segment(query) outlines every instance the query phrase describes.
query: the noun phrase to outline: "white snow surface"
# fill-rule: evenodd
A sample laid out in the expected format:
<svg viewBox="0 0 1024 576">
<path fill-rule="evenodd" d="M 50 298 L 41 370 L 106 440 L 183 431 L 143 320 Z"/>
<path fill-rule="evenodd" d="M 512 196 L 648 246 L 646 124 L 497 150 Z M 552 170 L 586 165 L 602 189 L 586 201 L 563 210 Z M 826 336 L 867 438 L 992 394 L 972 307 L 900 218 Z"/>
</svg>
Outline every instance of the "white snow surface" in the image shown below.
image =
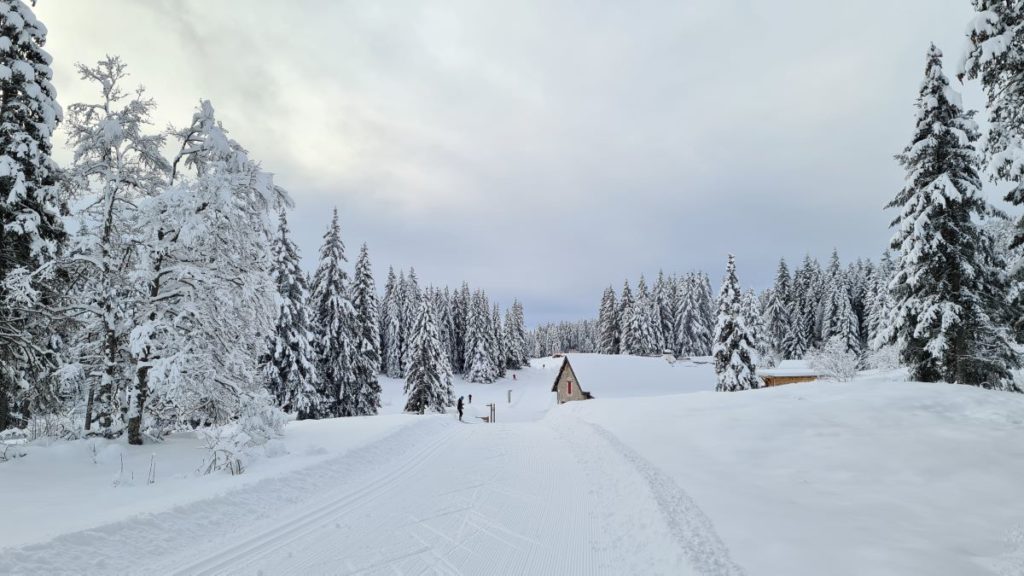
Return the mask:
<svg viewBox="0 0 1024 576">
<path fill-rule="evenodd" d="M 188 474 L 201 457 L 197 442 L 184 436 L 139 448 L 108 442 L 94 465 L 87 441 L 28 446 L 27 457 L 0 464 L 0 492 L 6 494 L 0 531 L 0 574 L 561 574 L 1024 575 L 1024 507 L 1015 491 L 1024 473 L 1024 396 L 951 385 L 901 382 L 898 374 L 871 374 L 846 384 L 823 381 L 734 393 L 715 393 L 711 365 L 690 365 L 684 393 L 668 394 L 630 358 L 597 360 L 620 365 L 625 378 L 617 395 L 556 406 L 550 389 L 561 360 L 548 358 L 493 384 L 456 383 L 456 397 L 474 395 L 461 425 L 454 415 L 403 415 L 402 381 L 384 379 L 384 415 L 289 424 L 280 446 L 289 453 L 257 459 L 243 476 Z M 132 486 L 112 486 L 123 450 L 136 479 Z M 157 453 L 157 483 L 144 483 L 150 454 Z M 497 423 L 483 424 L 488 402 L 496 405 Z"/>
</svg>

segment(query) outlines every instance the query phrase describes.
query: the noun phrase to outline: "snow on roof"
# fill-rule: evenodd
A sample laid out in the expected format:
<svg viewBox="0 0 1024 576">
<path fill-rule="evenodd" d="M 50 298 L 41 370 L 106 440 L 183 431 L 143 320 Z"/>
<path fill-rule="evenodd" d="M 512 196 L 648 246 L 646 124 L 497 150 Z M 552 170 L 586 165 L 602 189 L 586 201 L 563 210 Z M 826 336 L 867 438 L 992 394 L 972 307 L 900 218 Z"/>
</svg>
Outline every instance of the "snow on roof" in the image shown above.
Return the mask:
<svg viewBox="0 0 1024 576">
<path fill-rule="evenodd" d="M 776 368 L 758 369 L 757 374 L 761 376 L 776 377 L 800 377 L 821 376 L 820 371 L 813 368 L 804 360 L 783 360 Z"/>
<path fill-rule="evenodd" d="M 665 395 L 715 390 L 716 379 L 712 365 L 694 363 L 686 360 L 670 363 L 663 357 L 644 357 L 624 355 L 580 354 L 566 354 L 581 389 L 591 394 L 593 398 L 608 398 Z"/>
</svg>

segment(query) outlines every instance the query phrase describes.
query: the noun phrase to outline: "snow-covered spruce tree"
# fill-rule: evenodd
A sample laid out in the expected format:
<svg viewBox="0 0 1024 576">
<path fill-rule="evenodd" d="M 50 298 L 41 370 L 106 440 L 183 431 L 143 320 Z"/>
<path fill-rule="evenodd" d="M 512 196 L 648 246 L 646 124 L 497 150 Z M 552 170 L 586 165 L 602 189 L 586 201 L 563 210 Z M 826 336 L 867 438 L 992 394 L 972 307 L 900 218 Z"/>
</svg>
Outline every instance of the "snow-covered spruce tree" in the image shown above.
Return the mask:
<svg viewBox="0 0 1024 576">
<path fill-rule="evenodd" d="M 869 260 L 859 258 L 856 262 L 850 264 L 846 270 L 847 286 L 850 298 L 850 302 L 857 319 L 857 332 L 860 338 L 860 350 L 866 349 L 867 342 L 868 304 L 870 296 L 870 285 L 874 270 L 874 264 Z"/>
<path fill-rule="evenodd" d="M 1018 206 L 1024 205 L 1024 4 L 1018 1 L 996 0 L 972 0 L 977 14 L 966 30 L 970 40 L 959 69 L 960 78 L 980 78 L 986 93 L 989 131 L 983 151 L 988 171 L 994 180 L 1012 185 L 1004 199 Z M 1006 252 L 1009 289 L 1005 296 L 1011 317 L 1010 321 L 1018 341 L 1024 341 L 1024 292 L 1020 288 L 1024 282 L 1024 215 L 1018 218 Z"/>
<path fill-rule="evenodd" d="M 404 332 L 402 322 L 402 309 L 400 296 L 401 290 L 401 284 L 394 279 L 392 270 L 389 274 L 389 282 L 395 280 L 389 295 L 385 297 L 386 312 L 384 316 L 387 322 L 386 331 L 387 335 L 385 356 L 387 364 L 383 367 L 386 375 L 392 378 L 402 378 L 402 357 Z"/>
<path fill-rule="evenodd" d="M 429 299 L 422 298 L 418 312 L 415 316 L 414 326 L 408 359 L 409 363 L 404 390 L 408 398 L 404 410 L 413 413 L 422 413 L 429 410 L 443 413 L 454 402 L 451 370 L 440 344 Z"/>
<path fill-rule="evenodd" d="M 1013 185 L 1005 199 L 1016 205 L 1024 205 L 1024 4 L 1014 0 L 972 0 L 977 13 L 967 29 L 969 44 L 959 68 L 960 78 L 980 79 L 987 95 L 989 134 L 985 141 L 984 154 L 989 168 L 996 179 Z M 1017 221 L 1017 231 L 1013 246 L 1024 244 L 1024 216 Z"/>
<path fill-rule="evenodd" d="M 894 271 L 894 265 L 890 251 L 886 250 L 883 254 L 879 263 L 873 270 L 867 302 L 867 338 L 869 349 L 876 352 L 886 344 L 884 336 L 885 330 L 895 304 L 888 287 L 891 281 Z"/>
<path fill-rule="evenodd" d="M 379 305 L 380 348 L 381 354 L 381 371 L 386 373 L 390 358 L 389 350 L 391 345 L 392 334 L 390 329 L 391 317 L 389 309 L 391 303 L 395 296 L 396 283 L 397 279 L 393 267 L 389 267 L 388 275 L 385 285 L 384 293 Z"/>
<path fill-rule="evenodd" d="M 776 360 L 773 356 L 769 340 L 762 323 L 762 312 L 759 299 L 754 289 L 748 289 L 741 297 L 741 312 L 755 348 L 756 353 L 755 364 L 762 367 L 770 367 L 775 365 Z"/>
<path fill-rule="evenodd" d="M 442 349 L 446 355 L 450 366 L 454 360 L 452 351 L 454 338 L 453 339 L 454 326 L 451 311 L 450 299 L 447 293 L 447 287 L 444 291 L 434 288 L 430 288 L 428 293 L 435 311 L 435 315 L 439 338 L 442 345 Z"/>
<path fill-rule="evenodd" d="M 412 335 L 415 328 L 416 317 L 421 304 L 422 296 L 414 268 L 410 268 L 408 275 L 402 277 L 402 288 L 400 292 L 400 297 L 403 332 L 403 346 L 402 367 L 404 376 L 408 366 L 407 356 L 412 342 Z"/>
<path fill-rule="evenodd" d="M 861 340 L 859 332 L 859 320 L 853 308 L 849 288 L 848 280 L 840 265 L 838 253 L 834 249 L 826 278 L 826 293 L 822 305 L 822 336 L 823 342 L 831 342 L 837 337 L 846 343 L 848 352 L 857 355 L 861 353 Z"/>
<path fill-rule="evenodd" d="M 84 428 L 109 437 L 118 434 L 124 424 L 120 416 L 120 401 L 132 378 L 128 334 L 134 304 L 142 297 L 130 275 L 136 263 L 133 244 L 139 235 L 136 209 L 138 199 L 156 195 L 165 185 L 170 166 L 161 152 L 166 136 L 144 134 L 155 102 L 145 96 L 142 88 L 126 93 L 122 85 L 127 75 L 126 66 L 118 57 L 108 57 L 93 67 L 78 65 L 79 77 L 99 85 L 100 101 L 96 103 L 78 103 L 70 105 L 67 121 L 68 143 L 73 151 L 73 163 L 67 171 L 72 190 L 83 198 L 79 202 L 83 207 L 76 215 L 81 225 L 69 248 L 66 266 L 73 277 L 81 279 L 74 285 L 70 306 L 79 322 L 73 345 L 75 360 L 82 367 L 88 389 Z"/>
<path fill-rule="evenodd" d="M 599 310 L 598 322 L 600 335 L 599 351 L 604 354 L 617 354 L 620 348 L 619 327 L 619 310 L 616 302 L 614 290 L 610 285 L 605 290 L 603 294 Z"/>
<path fill-rule="evenodd" d="M 467 362 L 466 380 L 470 382 L 487 383 L 493 382 L 497 377 L 497 373 L 492 363 L 490 339 L 490 319 L 486 298 L 481 291 L 477 291 L 472 298 L 467 326 L 466 342 L 467 346 L 466 354 Z"/>
<path fill-rule="evenodd" d="M 319 417 L 349 416 L 354 414 L 355 408 L 353 362 L 355 347 L 355 310 L 348 295 L 349 281 L 345 268 L 346 258 L 336 209 L 334 209 L 331 222 L 320 249 L 318 266 L 314 275 L 310 298 L 310 307 L 313 317 L 314 347 L 317 357 L 317 368 L 320 394 L 323 400 Z"/>
<path fill-rule="evenodd" d="M 381 389 L 378 379 L 380 368 L 380 338 L 378 322 L 379 315 L 376 291 L 367 246 L 363 243 L 355 267 L 354 279 L 350 290 L 351 302 L 355 312 L 353 331 L 352 391 L 349 395 L 353 402 L 351 410 L 353 415 L 376 415 L 381 405 Z"/>
<path fill-rule="evenodd" d="M 942 70 L 941 51 L 932 44 L 927 55 L 924 81 L 916 102 L 917 121 L 912 142 L 897 158 L 907 172 L 906 185 L 888 205 L 901 211 L 892 224 L 897 229 L 891 245 L 901 253 L 889 288 L 896 303 L 888 330 L 914 380 L 970 384 L 990 388 L 1002 388 L 1019 361 L 1003 316 L 1006 307 L 1001 302 L 1005 289 L 1000 272 L 1003 266 L 993 248 L 993 241 L 976 222 L 992 212 L 980 192 L 979 161 L 974 145 L 980 135 L 970 113 L 962 110 L 958 93 L 953 90 Z"/>
<path fill-rule="evenodd" d="M 718 378 L 717 391 L 738 391 L 758 388 L 760 383 L 755 370 L 754 359 L 756 355 L 755 346 L 742 313 L 742 297 L 736 273 L 734 256 L 729 254 L 727 268 L 718 299 L 719 308 L 712 353 L 715 363 L 715 370 Z"/>
<path fill-rule="evenodd" d="M 498 304 L 494 303 L 491 316 L 492 346 L 491 357 L 497 373 L 498 378 L 504 377 L 507 372 L 506 362 L 507 352 L 506 350 L 507 344 L 504 337 L 504 329 L 501 320 L 500 308 Z"/>
<path fill-rule="evenodd" d="M 624 353 L 641 356 L 649 356 L 659 353 L 656 329 L 658 322 L 653 318 L 654 306 L 650 299 L 644 278 L 641 276 L 639 283 L 636 297 L 628 314 L 628 320 L 624 328 L 624 334 L 626 338 L 623 345 Z"/>
<path fill-rule="evenodd" d="M 788 267 L 784 259 L 780 259 L 774 284 L 770 294 L 764 317 L 765 329 L 769 344 L 774 354 L 781 359 L 792 359 L 794 356 L 787 337 L 792 329 L 790 314 L 790 304 L 791 298 L 790 277 Z"/>
<path fill-rule="evenodd" d="M 308 291 L 297 247 L 291 239 L 284 208 L 279 213 L 278 231 L 272 246 L 272 272 L 276 282 L 279 301 L 277 320 L 274 331 L 269 338 L 268 360 L 264 368 L 264 372 L 268 389 L 284 412 L 297 414 L 299 419 L 309 418 L 317 413 L 320 402 L 317 386 L 316 357 L 310 341 L 311 335 L 308 314 L 306 306 Z"/>
<path fill-rule="evenodd" d="M 628 280 L 625 280 L 621 293 L 621 296 L 618 304 L 619 308 L 618 316 L 620 329 L 619 354 L 628 354 L 627 341 L 630 337 L 629 332 L 631 326 L 629 322 L 629 317 L 632 311 L 633 305 L 633 296 Z"/>
<path fill-rule="evenodd" d="M 130 444 L 142 443 L 143 420 L 149 406 L 157 424 L 194 421 L 224 423 L 244 410 L 271 409 L 259 372 L 259 360 L 266 352 L 266 335 L 272 331 L 275 317 L 273 280 L 270 273 L 271 210 L 291 202 L 287 194 L 216 121 L 212 104 L 202 100 L 190 126 L 177 134 L 183 145 L 172 166 L 172 185 L 156 196 L 139 203 L 140 259 L 135 275 L 147 292 L 137 308 L 130 340 L 136 378 L 128 392 L 127 431 Z M 179 171 L 192 169 L 191 179 Z"/>
<path fill-rule="evenodd" d="M 660 270 L 653 293 L 653 301 L 656 313 L 658 343 L 659 351 L 673 347 L 676 339 L 675 330 L 675 280 L 667 277 Z"/>
<path fill-rule="evenodd" d="M 468 321 L 470 313 L 469 309 L 471 300 L 470 291 L 467 283 L 463 282 L 459 290 L 453 294 L 452 309 L 452 317 L 454 333 L 453 350 L 454 361 L 453 369 L 456 373 L 463 374 L 468 369 L 467 346 Z"/>
<path fill-rule="evenodd" d="M 695 340 L 700 345 L 700 355 L 710 355 L 713 344 L 714 327 L 717 321 L 717 316 L 716 312 L 717 304 L 713 295 L 709 277 L 706 272 L 700 272 L 695 277 L 697 290 L 696 294 L 698 298 L 697 302 L 702 321 L 700 326 L 695 328 L 694 332 Z"/>
<path fill-rule="evenodd" d="M 38 268 L 56 255 L 65 235 L 59 215 L 59 202 L 54 185 L 59 170 L 50 155 L 52 136 L 62 118 L 52 81 L 51 58 L 44 48 L 47 31 L 28 5 L 19 0 L 2 0 L 0 4 L 0 36 L 5 42 L 0 56 L 0 160 L 0 431 L 12 425 L 13 403 L 24 404 L 19 397 L 53 367 L 47 348 L 48 331 L 41 301 L 49 290 L 47 284 L 39 282 Z"/>
<path fill-rule="evenodd" d="M 690 356 L 696 354 L 697 345 L 694 341 L 693 329 L 694 323 L 700 321 L 695 289 L 695 278 L 693 274 L 689 273 L 679 279 L 679 285 L 676 290 L 676 297 L 679 301 L 676 306 L 676 327 L 674 331 L 676 335 L 674 350 L 677 355 Z"/>
</svg>

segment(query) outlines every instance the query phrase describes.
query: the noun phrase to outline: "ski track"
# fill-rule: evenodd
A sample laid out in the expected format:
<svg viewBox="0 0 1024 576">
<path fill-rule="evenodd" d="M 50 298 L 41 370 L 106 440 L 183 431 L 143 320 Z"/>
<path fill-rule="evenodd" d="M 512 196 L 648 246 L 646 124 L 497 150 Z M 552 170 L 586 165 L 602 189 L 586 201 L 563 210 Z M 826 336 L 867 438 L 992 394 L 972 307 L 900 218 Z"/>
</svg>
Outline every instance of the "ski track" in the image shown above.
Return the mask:
<svg viewBox="0 0 1024 576">
<path fill-rule="evenodd" d="M 707 517 L 677 485 L 602 428 L 571 417 L 528 423 L 463 425 L 436 417 L 403 429 L 379 441 L 323 463 L 217 497 L 158 514 L 139 516 L 92 530 L 68 534 L 49 542 L 0 552 L 0 574 L 174 574 L 179 576 L 232 574 L 457 575 L 484 574 L 531 575 L 604 575 L 649 574 L 741 576 Z"/>
<path fill-rule="evenodd" d="M 624 458 L 646 481 L 665 521 L 679 545 L 698 574 L 710 576 L 743 576 L 744 570 L 732 560 L 728 550 L 714 528 L 712 521 L 699 507 L 690 496 L 667 475 L 637 453 L 600 425 L 588 423 L 591 429 Z"/>
</svg>

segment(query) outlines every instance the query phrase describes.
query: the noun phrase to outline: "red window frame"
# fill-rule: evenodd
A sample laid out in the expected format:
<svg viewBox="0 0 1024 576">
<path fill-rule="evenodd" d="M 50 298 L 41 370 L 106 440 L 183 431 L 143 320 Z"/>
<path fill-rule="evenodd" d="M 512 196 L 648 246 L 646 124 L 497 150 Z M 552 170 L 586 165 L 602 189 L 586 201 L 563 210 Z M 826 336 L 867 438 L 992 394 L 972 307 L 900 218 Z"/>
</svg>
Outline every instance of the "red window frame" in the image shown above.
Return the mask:
<svg viewBox="0 0 1024 576">
<path fill-rule="evenodd" d="M 572 393 L 572 380 L 567 380 L 567 391 L 568 395 L 571 395 Z"/>
</svg>

